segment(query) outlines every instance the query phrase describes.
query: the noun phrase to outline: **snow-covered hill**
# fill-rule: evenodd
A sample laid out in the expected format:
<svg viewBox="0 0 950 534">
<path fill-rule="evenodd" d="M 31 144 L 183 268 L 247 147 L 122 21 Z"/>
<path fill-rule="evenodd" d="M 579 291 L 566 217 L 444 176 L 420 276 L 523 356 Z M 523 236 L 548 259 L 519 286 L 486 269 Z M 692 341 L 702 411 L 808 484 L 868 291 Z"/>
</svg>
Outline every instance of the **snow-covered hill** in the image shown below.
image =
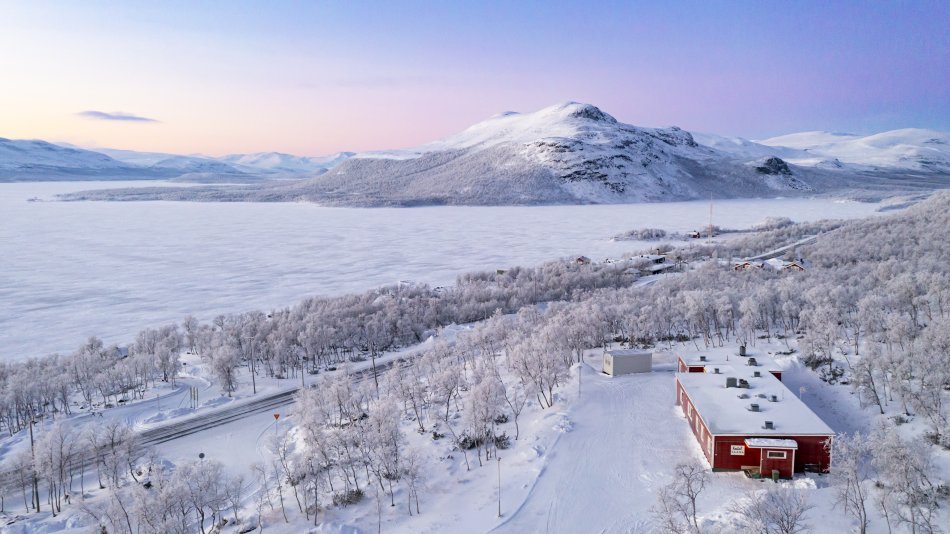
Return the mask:
<svg viewBox="0 0 950 534">
<path fill-rule="evenodd" d="M 353 152 L 342 152 L 326 156 L 311 157 L 294 155 L 277 152 L 262 152 L 247 154 L 235 154 L 224 156 L 217 159 L 241 168 L 250 169 L 261 171 L 298 174 L 321 174 L 341 162 L 353 156 Z"/>
<path fill-rule="evenodd" d="M 821 132 L 805 132 L 776 137 L 760 141 L 761 145 L 800 151 L 797 155 L 788 154 L 787 161 L 800 165 L 813 165 L 818 161 L 837 160 L 842 163 L 864 167 L 946 173 L 950 172 L 950 134 L 933 130 L 908 128 L 890 131 L 867 136 Z"/>
<path fill-rule="evenodd" d="M 140 171 L 136 167 L 122 162 L 100 153 L 76 148 L 62 146 L 39 140 L 13 140 L 0 138 L 0 181 L 29 180 L 59 180 L 74 177 L 82 179 L 96 179 L 130 176 Z"/>
</svg>

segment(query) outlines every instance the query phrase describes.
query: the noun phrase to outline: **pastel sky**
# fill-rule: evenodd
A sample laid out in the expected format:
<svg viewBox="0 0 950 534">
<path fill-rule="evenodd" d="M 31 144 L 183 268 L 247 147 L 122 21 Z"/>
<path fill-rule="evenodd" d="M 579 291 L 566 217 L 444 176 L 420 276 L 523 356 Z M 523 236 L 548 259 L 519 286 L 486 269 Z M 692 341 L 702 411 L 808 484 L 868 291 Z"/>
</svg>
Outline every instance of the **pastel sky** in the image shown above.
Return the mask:
<svg viewBox="0 0 950 534">
<path fill-rule="evenodd" d="M 645 126 L 677 125 L 690 130 L 758 138 L 804 130 L 868 133 L 903 127 L 950 130 L 950 4 L 947 0 L 875 1 L 527 2 L 400 1 L 352 2 L 63 2 L 7 1 L 0 3 L 0 137 L 35 138 L 92 146 L 216 155 L 274 150 L 307 155 L 413 146 L 450 134 L 504 110 L 532 111 L 567 99 L 595 104 L 624 122 Z"/>
</svg>

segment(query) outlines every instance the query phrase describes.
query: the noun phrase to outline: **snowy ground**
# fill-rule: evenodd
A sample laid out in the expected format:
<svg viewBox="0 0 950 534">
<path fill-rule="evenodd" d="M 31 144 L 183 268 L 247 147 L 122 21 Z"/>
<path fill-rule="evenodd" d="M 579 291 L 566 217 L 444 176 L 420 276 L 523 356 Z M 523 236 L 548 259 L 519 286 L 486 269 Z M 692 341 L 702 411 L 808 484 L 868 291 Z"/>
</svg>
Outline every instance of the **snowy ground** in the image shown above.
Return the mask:
<svg viewBox="0 0 950 534">
<path fill-rule="evenodd" d="M 18 360 L 54 352 L 71 352 L 93 334 L 110 343 L 128 343 L 140 329 L 181 321 L 189 313 L 206 322 L 218 314 L 288 306 L 309 295 L 357 292 L 407 279 L 439 286 L 452 283 L 458 273 L 538 263 L 567 255 L 583 255 L 599 260 L 650 247 L 650 243 L 610 241 L 612 236 L 635 228 L 656 227 L 683 233 L 709 224 L 709 202 L 620 205 L 521 207 L 443 207 L 400 209 L 359 209 L 325 208 L 307 203 L 26 202 L 31 198 L 49 199 L 58 193 L 100 187 L 103 183 L 0 183 L 0 259 L 0 359 Z M 712 221 L 722 227 L 747 228 L 769 216 L 787 216 L 797 221 L 862 217 L 873 213 L 878 205 L 817 199 L 716 200 Z M 156 185 L 152 183 L 111 184 L 107 185 Z"/>
<path fill-rule="evenodd" d="M 412 446 L 441 461 L 432 464 L 421 495 L 422 515 L 408 516 L 404 491 L 396 490 L 396 507 L 391 507 L 385 493 L 377 498 L 371 490 L 361 504 L 344 508 L 332 507 L 322 512 L 316 528 L 297 513 L 291 496 L 287 502 L 290 522 L 285 524 L 278 510 L 264 512 L 265 530 L 278 533 L 319 532 L 440 532 L 476 533 L 489 532 L 583 532 L 628 533 L 651 532 L 650 513 L 658 488 L 670 481 L 674 464 L 689 459 L 705 461 L 678 407 L 674 406 L 673 355 L 657 355 L 653 373 L 610 378 L 600 373 L 601 348 L 586 352 L 580 391 L 576 373 L 558 392 L 555 407 L 544 410 L 530 403 L 521 418 L 522 437 L 501 454 L 501 518 L 498 514 L 498 465 L 493 460 L 481 466 L 470 451 L 471 470 L 467 472 L 460 452 L 452 449 L 447 438 L 439 441 L 414 431 L 415 423 L 406 419 L 402 424 Z M 174 464 L 195 458 L 199 452 L 225 463 L 229 472 L 248 476 L 250 463 L 270 458 L 275 428 L 272 414 L 264 413 L 161 445 L 158 452 Z M 803 400 L 837 432 L 867 431 L 876 416 L 860 407 L 847 386 L 829 386 L 790 356 L 772 355 L 784 370 L 783 381 L 795 395 L 804 385 Z M 738 473 L 711 473 L 711 482 L 698 501 L 703 529 L 712 532 L 734 532 L 736 524 L 728 506 L 750 492 L 767 488 L 772 482 L 751 480 Z M 813 507 L 807 522 L 818 532 L 845 532 L 854 530 L 847 517 L 834 508 L 834 495 L 828 476 L 808 475 L 783 484 L 805 490 Z M 47 516 L 38 523 L 14 522 L 0 532 L 23 533 L 42 527 L 45 531 L 84 532 L 90 520 L 74 507 L 55 520 Z M 112 414 L 147 422 L 158 406 L 153 400 L 112 410 Z M 733 347 L 697 351 L 692 343 L 672 347 L 683 355 L 737 350 Z M 786 350 L 785 343 L 758 341 L 753 351 L 767 353 Z M 294 425 L 293 409 L 284 409 L 277 431 L 282 435 Z M 259 380 L 259 392 L 275 391 L 290 384 Z M 254 487 L 252 483 L 242 517 L 253 517 Z M 205 408 L 243 400 L 208 396 Z M 8 496 L 5 507 L 13 514 L 23 510 L 16 496 Z M 870 533 L 885 533 L 885 522 L 874 513 Z M 946 452 L 937 463 L 944 481 L 949 474 Z M 192 363 L 193 377 L 182 382 L 198 382 L 204 371 Z M 920 431 L 913 423 L 900 427 L 910 434 Z M 5 440 L 4 448 L 23 444 Z M 177 393 L 171 392 L 162 401 L 171 401 Z M 502 428 L 513 435 L 511 422 Z M 244 383 L 242 397 L 250 396 Z M 406 352 L 387 355 L 388 360 Z M 426 422 L 430 428 L 436 415 Z"/>
</svg>

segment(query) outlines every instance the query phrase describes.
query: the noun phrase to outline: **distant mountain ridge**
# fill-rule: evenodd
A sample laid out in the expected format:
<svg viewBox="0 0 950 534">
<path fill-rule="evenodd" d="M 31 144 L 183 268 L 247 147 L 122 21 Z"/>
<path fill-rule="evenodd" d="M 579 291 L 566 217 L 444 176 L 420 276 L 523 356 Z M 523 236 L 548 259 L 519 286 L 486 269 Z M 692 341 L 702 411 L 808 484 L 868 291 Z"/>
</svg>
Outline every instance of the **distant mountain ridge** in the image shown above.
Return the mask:
<svg viewBox="0 0 950 534">
<path fill-rule="evenodd" d="M 236 154 L 217 158 L 102 150 L 112 158 L 100 161 L 89 155 L 82 156 L 100 166 L 80 166 L 87 177 L 89 168 L 101 168 L 104 174 L 132 166 L 146 173 L 195 181 L 248 182 L 247 186 L 168 188 L 131 191 L 85 192 L 72 198 L 246 201 L 310 201 L 326 205 L 359 206 L 475 205 L 650 202 L 707 198 L 786 196 L 844 191 L 862 192 L 864 199 L 947 187 L 950 170 L 950 134 L 928 130 L 906 129 L 867 136 L 806 132 L 758 141 L 688 132 L 676 127 L 647 128 L 624 124 L 593 105 L 567 101 L 532 113 L 503 112 L 453 135 L 415 148 L 305 157 L 279 153 Z M 275 177 L 287 179 L 261 181 Z"/>
<path fill-rule="evenodd" d="M 304 157 L 274 152 L 230 155 L 219 158 L 199 155 L 185 155 L 112 149 L 88 149 L 36 140 L 13 140 L 0 138 L 0 181 L 57 181 L 80 180 L 153 179 L 166 179 L 205 182 L 251 182 L 266 178 L 296 178 L 321 174 L 339 162 L 353 155 L 345 152 L 323 157 Z"/>
<path fill-rule="evenodd" d="M 878 167 L 841 162 L 829 151 L 817 153 L 802 149 L 708 135 L 695 135 L 677 128 L 645 128 L 624 124 L 591 104 L 566 102 L 531 113 L 505 112 L 446 138 L 411 149 L 369 152 L 355 155 L 320 176 L 278 188 L 237 193 L 249 199 L 313 201 L 326 204 L 367 206 L 388 205 L 407 206 L 433 204 L 526 204 L 643 202 L 714 197 L 739 197 L 808 194 L 858 187 L 884 190 L 893 185 L 912 189 L 938 187 L 945 181 L 940 168 L 923 166 L 912 160 L 881 156 L 878 161 L 892 163 L 883 173 Z M 909 183 L 898 176 L 908 172 L 926 172 L 928 176 Z"/>
</svg>

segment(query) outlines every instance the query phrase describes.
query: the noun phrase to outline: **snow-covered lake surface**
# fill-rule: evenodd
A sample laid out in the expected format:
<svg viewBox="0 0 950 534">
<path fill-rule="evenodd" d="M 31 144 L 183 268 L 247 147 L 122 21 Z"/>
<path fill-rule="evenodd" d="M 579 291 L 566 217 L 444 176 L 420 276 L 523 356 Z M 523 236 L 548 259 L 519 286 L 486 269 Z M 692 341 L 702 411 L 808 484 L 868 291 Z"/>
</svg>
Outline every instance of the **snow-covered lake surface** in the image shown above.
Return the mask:
<svg viewBox="0 0 950 534">
<path fill-rule="evenodd" d="M 612 236 L 633 228 L 654 227 L 683 232 L 699 228 L 709 221 L 709 202 L 684 202 L 660 204 L 525 207 L 455 207 L 363 209 L 329 208 L 303 203 L 27 202 L 29 198 L 52 199 L 56 194 L 103 187 L 152 186 L 156 182 L 102 183 L 0 183 L 0 359 L 13 360 L 75 349 L 87 336 L 98 335 L 108 342 L 129 342 L 141 328 L 179 321 L 188 313 L 206 321 L 218 314 L 287 306 L 312 295 L 354 292 L 406 279 L 444 286 L 462 272 L 535 264 L 559 257 L 582 254 L 599 260 L 650 246 L 646 243 L 610 241 Z M 873 214 L 879 205 L 818 199 L 716 200 L 714 207 L 714 225 L 744 229 L 770 216 L 787 216 L 798 222 L 826 218 L 855 218 Z"/>
</svg>

